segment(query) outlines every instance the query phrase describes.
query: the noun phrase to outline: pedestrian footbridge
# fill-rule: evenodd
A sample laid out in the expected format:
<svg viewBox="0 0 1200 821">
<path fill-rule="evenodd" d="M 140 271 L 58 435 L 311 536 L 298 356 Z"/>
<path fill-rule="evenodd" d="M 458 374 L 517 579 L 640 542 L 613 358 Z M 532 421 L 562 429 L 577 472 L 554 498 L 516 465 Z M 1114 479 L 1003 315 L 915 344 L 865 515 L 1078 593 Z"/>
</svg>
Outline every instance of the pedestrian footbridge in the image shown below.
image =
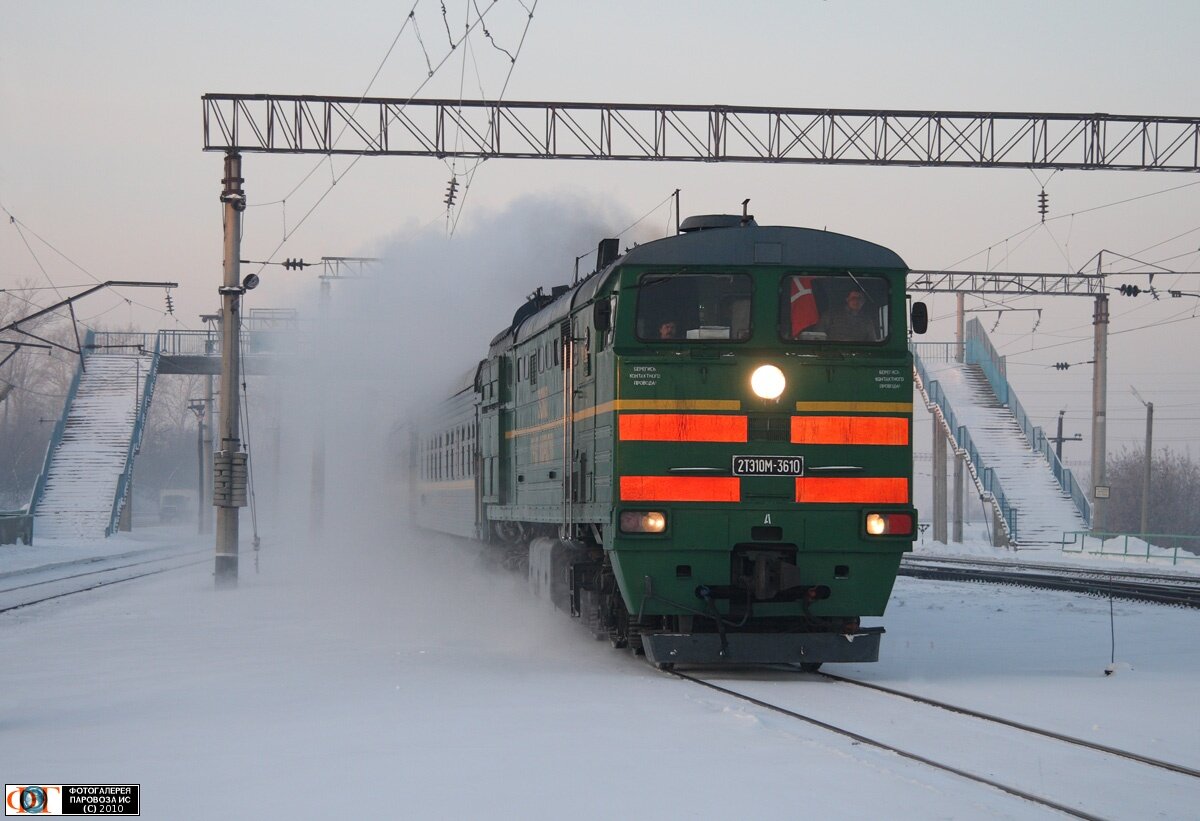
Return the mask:
<svg viewBox="0 0 1200 821">
<path fill-rule="evenodd" d="M 952 343 L 913 343 L 918 392 L 940 421 L 956 452 L 966 458 L 971 475 L 984 499 L 992 504 L 1006 540 L 1020 547 L 1060 545 L 1064 532 L 1086 530 L 1091 517 L 1090 502 L 1070 471 L 1063 467 L 1042 428 L 1033 425 L 1007 378 L 1004 358 L 998 355 L 978 320 L 972 319 L 967 325 L 962 361 L 958 361 L 958 346 Z"/>
<path fill-rule="evenodd" d="M 34 539 L 107 537 L 127 521 L 133 468 L 159 375 L 177 374 L 220 374 L 221 335 L 214 331 L 163 331 L 152 333 L 110 333 L 89 331 L 81 346 L 81 356 L 60 417 L 49 442 L 43 468 L 32 493 L 26 515 L 32 515 Z M 243 371 L 248 374 L 276 373 L 285 359 L 293 360 L 307 343 L 308 336 L 297 329 L 295 323 L 261 322 L 244 327 L 241 345 Z"/>
</svg>

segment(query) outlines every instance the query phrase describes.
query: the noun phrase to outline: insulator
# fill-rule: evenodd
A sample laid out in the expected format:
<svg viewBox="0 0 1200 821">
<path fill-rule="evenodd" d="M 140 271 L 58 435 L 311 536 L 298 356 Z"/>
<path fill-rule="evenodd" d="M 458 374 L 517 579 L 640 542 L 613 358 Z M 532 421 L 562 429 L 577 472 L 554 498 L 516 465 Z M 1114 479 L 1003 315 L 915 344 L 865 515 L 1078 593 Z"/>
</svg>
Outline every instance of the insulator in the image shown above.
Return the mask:
<svg viewBox="0 0 1200 821">
<path fill-rule="evenodd" d="M 171 294 L 168 290 L 165 297 L 166 305 L 166 313 L 169 315 L 174 315 L 174 310 L 173 299 Z"/>
<path fill-rule="evenodd" d="M 456 195 L 458 184 L 456 177 L 452 177 L 448 184 L 447 193 L 444 202 L 447 207 L 452 207 L 456 198 Z"/>
<path fill-rule="evenodd" d="M 1045 217 L 1048 212 L 1048 196 L 1043 188 L 1038 195 L 1038 211 L 1041 216 L 1042 223 L 1045 221 Z"/>
</svg>

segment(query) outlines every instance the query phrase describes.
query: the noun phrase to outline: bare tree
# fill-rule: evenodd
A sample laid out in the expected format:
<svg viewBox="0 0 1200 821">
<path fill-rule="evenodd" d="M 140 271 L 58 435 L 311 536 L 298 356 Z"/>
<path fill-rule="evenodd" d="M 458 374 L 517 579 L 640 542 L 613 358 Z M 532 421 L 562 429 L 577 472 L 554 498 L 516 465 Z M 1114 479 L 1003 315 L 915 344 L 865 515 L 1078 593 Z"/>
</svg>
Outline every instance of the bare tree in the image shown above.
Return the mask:
<svg viewBox="0 0 1200 821">
<path fill-rule="evenodd" d="M 1152 457 L 1147 530 L 1153 533 L 1200 537 L 1200 465 L 1189 456 L 1164 449 Z M 1109 461 L 1108 474 L 1112 490 L 1107 512 L 1112 529 L 1119 532 L 1136 533 L 1140 530 L 1142 497 L 1142 479 L 1145 465 L 1143 448 L 1126 449 Z M 1178 546 L 1200 548 L 1200 541 L 1155 539 L 1160 546 Z"/>
<path fill-rule="evenodd" d="M 0 508 L 16 508 L 26 505 L 40 472 L 53 428 L 61 413 L 68 389 L 78 363 L 78 358 L 59 349 L 46 350 L 32 347 L 21 349 L 0 368 L 0 389 L 5 395 L 0 406 Z M 38 310 L 36 306 L 18 295 L 32 288 L 32 282 L 22 280 L 16 288 L 0 292 L 0 328 Z M 41 337 L 66 345 L 74 345 L 74 339 L 70 323 L 58 315 L 48 314 L 23 326 Z M 31 337 L 9 330 L 0 337 L 9 342 L 38 342 Z M 0 345 L 0 359 L 13 352 L 12 345 Z"/>
</svg>

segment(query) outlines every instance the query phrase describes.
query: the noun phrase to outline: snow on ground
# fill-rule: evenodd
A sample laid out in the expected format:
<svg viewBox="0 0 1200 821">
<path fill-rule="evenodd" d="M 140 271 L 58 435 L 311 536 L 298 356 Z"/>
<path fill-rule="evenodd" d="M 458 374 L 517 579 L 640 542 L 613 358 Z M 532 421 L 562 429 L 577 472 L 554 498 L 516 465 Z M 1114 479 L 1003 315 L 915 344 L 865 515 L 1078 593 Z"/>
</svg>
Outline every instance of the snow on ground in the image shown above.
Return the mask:
<svg viewBox="0 0 1200 821">
<path fill-rule="evenodd" d="M 987 526 L 983 522 L 964 523 L 964 542 L 945 544 L 935 541 L 926 534 L 919 536 L 914 546 L 914 555 L 925 557 L 987 558 L 993 560 L 1073 565 L 1116 572 L 1125 571 L 1171 574 L 1200 574 L 1200 556 L 1181 548 L 1164 548 L 1150 544 L 1135 536 L 1118 536 L 1102 540 L 1096 537 L 1071 535 L 1066 544 L 1027 546 L 1015 549 L 992 547 Z"/>
<path fill-rule="evenodd" d="M 0 615 L 0 650 L 6 664 L 0 769 L 6 783 L 140 782 L 144 818 L 302 818 L 343 816 L 437 818 L 798 818 L 1041 818 L 1049 814 L 1017 799 L 850 742 L 666 676 L 604 643 L 591 642 L 569 619 L 528 598 L 519 579 L 491 569 L 470 550 L 425 534 L 382 538 L 351 534 L 314 543 L 266 538 L 258 574 L 244 533 L 238 590 L 215 592 L 208 564 Z M 899 579 L 889 611 L 880 663 L 835 667 L 840 672 L 1200 768 L 1198 614 L 1184 609 L 1115 602 L 1117 675 L 1104 677 L 1110 648 L 1109 602 L 1069 594 Z M 46 559 L 172 543 L 179 551 L 213 544 L 179 529 L 160 529 L 89 544 L 0 549 L 0 573 L 40 550 Z M 1187 817 L 1191 809 L 1158 805 L 1149 785 L 1128 784 L 1114 818 Z M 818 678 L 801 676 L 772 685 L 818 706 L 830 689 Z"/>
</svg>

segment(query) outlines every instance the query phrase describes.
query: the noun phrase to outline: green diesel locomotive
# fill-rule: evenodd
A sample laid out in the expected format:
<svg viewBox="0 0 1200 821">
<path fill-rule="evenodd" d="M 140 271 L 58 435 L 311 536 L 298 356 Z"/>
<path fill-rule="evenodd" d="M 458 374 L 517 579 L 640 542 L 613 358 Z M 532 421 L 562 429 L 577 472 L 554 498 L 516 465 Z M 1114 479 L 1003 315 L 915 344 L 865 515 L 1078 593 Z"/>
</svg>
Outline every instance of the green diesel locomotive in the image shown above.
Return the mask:
<svg viewBox="0 0 1200 821">
<path fill-rule="evenodd" d="M 876 661 L 883 627 L 861 627 L 859 617 L 883 614 L 903 552 L 911 551 L 917 517 L 912 496 L 912 362 L 907 343 L 906 263 L 882 246 L 836 233 L 792 227 L 758 226 L 751 217 L 716 215 L 685 219 L 679 234 L 619 253 L 616 239 L 600 242 L 596 272 L 577 284 L 535 294 L 492 341 L 487 355 L 411 435 L 412 509 L 421 526 L 482 540 L 526 562 L 532 587 L 618 646 L 629 646 L 656 664 L 791 663 L 814 669 L 823 662 Z M 911 312 L 913 331 L 924 332 L 925 306 L 916 302 Z"/>
</svg>

